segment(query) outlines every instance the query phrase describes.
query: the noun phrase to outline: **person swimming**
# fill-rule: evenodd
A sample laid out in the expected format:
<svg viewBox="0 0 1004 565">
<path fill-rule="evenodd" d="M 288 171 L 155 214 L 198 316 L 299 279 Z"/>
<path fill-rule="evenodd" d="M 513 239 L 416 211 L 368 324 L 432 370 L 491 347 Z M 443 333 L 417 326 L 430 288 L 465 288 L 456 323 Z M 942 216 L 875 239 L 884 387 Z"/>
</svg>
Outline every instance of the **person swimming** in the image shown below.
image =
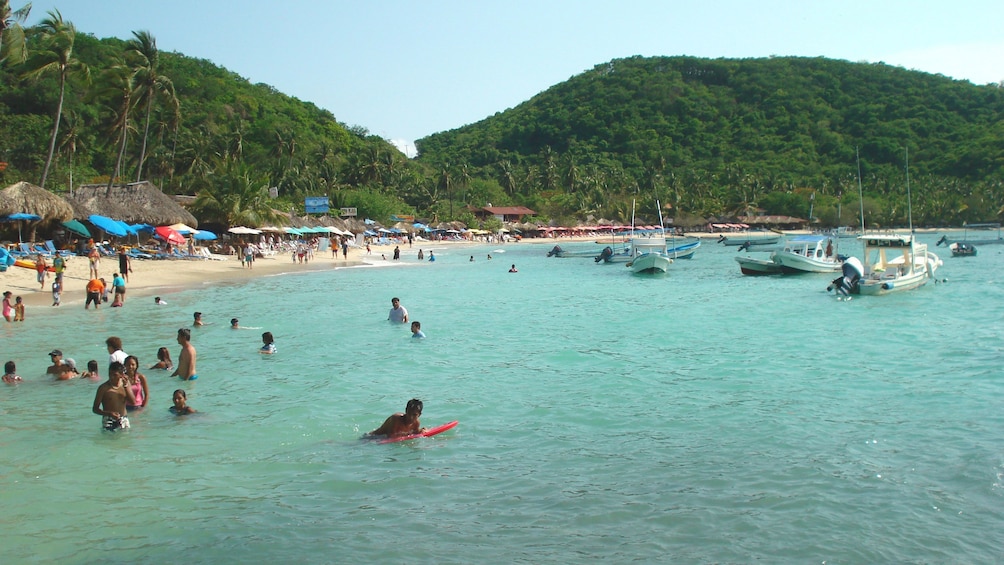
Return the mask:
<svg viewBox="0 0 1004 565">
<path fill-rule="evenodd" d="M 420 423 L 419 419 L 423 410 L 423 403 L 420 399 L 413 398 L 407 402 L 405 413 L 396 413 L 387 418 L 383 424 L 378 428 L 368 433 L 369 436 L 380 436 L 393 437 L 410 434 L 420 433 L 425 430 L 420 427 Z"/>
<path fill-rule="evenodd" d="M 193 408 L 187 406 L 187 393 L 182 389 L 176 389 L 173 394 L 173 405 L 169 409 L 170 412 L 178 416 L 191 414 L 197 411 Z"/>
<path fill-rule="evenodd" d="M 262 339 L 263 345 L 260 349 L 260 353 L 265 354 L 275 354 L 277 350 L 275 345 L 273 336 L 271 332 L 264 332 L 262 335 Z"/>
</svg>

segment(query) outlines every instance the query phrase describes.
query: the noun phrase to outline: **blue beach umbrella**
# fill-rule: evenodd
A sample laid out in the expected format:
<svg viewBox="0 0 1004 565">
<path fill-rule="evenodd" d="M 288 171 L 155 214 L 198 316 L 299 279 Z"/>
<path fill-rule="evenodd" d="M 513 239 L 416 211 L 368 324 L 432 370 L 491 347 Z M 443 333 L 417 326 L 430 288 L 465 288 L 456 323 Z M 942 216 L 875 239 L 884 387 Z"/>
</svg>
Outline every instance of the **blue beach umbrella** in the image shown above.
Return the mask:
<svg viewBox="0 0 1004 565">
<path fill-rule="evenodd" d="M 101 215 L 92 215 L 87 219 L 90 223 L 109 234 L 121 237 L 127 236 L 128 232 L 119 223 L 112 219 Z"/>
<path fill-rule="evenodd" d="M 199 230 L 195 232 L 194 237 L 195 240 L 217 240 L 217 235 L 211 231 L 205 230 Z"/>
<path fill-rule="evenodd" d="M 0 220 L 7 222 L 8 221 L 14 221 L 18 222 L 19 242 L 23 242 L 21 232 L 21 221 L 36 221 L 41 219 L 41 217 L 37 215 L 28 213 L 14 213 L 0 218 Z"/>
</svg>

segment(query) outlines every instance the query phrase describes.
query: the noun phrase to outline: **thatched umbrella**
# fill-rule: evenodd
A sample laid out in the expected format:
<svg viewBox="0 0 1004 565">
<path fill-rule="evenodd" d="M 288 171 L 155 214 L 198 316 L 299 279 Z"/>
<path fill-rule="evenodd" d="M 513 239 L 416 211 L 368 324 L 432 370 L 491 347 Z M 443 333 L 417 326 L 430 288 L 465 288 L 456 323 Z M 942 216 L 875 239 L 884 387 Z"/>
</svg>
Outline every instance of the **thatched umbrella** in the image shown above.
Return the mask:
<svg viewBox="0 0 1004 565">
<path fill-rule="evenodd" d="M 35 230 L 38 224 L 53 221 L 60 222 L 72 219 L 73 215 L 73 210 L 70 204 L 64 199 L 43 188 L 21 181 L 0 191 L 0 215 L 6 215 L 18 213 L 25 213 L 34 214 L 42 218 L 38 223 L 32 223 L 29 239 L 33 241 L 35 237 Z"/>
<path fill-rule="evenodd" d="M 67 199 L 73 207 L 74 217 L 86 218 L 93 214 L 106 216 L 129 223 L 145 223 L 157 226 L 181 223 L 198 228 L 198 220 L 172 198 L 147 181 L 122 185 L 112 185 L 110 193 L 106 184 L 94 185 L 82 185 Z"/>
</svg>

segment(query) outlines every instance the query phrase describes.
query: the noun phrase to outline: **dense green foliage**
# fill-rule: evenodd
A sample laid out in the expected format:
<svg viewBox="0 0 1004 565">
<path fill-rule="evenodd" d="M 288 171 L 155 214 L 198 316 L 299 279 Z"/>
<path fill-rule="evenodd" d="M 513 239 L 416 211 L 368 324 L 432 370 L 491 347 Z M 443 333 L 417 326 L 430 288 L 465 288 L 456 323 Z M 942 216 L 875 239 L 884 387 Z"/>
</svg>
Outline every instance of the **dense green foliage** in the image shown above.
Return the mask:
<svg viewBox="0 0 1004 565">
<path fill-rule="evenodd" d="M 817 58 L 721 59 L 635 57 L 607 62 L 553 87 L 522 104 L 478 123 L 418 140 L 419 158 L 411 161 L 383 139 L 337 121 L 330 112 L 242 78 L 207 61 L 159 51 L 150 32 L 134 32 L 132 40 L 100 39 L 78 32 L 55 11 L 44 25 L 24 30 L 24 49 L 10 47 L 21 35 L 5 34 L 6 60 L 0 61 L 0 164 L 2 186 L 25 179 L 62 193 L 77 184 L 148 179 L 170 194 L 197 194 L 195 214 L 202 220 L 229 223 L 264 223 L 276 220 L 274 211 L 302 210 L 304 196 L 329 195 L 332 207 L 356 207 L 362 215 L 386 222 L 391 214 L 414 214 L 431 221 L 471 219 L 468 206 L 523 205 L 538 211 L 540 220 L 573 223 L 589 219 L 628 220 L 634 199 L 645 222 L 653 222 L 656 198 L 678 224 L 702 223 L 706 218 L 769 214 L 812 217 L 829 226 L 858 224 L 857 149 L 860 154 L 868 224 L 906 224 L 905 163 L 908 149 L 915 224 L 941 225 L 998 220 L 1004 205 L 1004 90 L 878 64 L 863 64 Z M 277 200 L 267 196 L 272 186 L 279 188 Z M 16 23 L 8 7 L 7 30 Z"/>
<path fill-rule="evenodd" d="M 932 224 L 993 220 L 999 216 L 1004 199 L 1001 180 L 1004 173 L 1004 90 L 879 64 L 863 64 L 817 58 L 719 59 L 636 57 L 608 62 L 551 88 L 519 106 L 466 127 L 429 136 L 417 142 L 421 160 L 438 169 L 449 163 L 466 163 L 471 175 L 494 178 L 512 200 L 556 214 L 589 215 L 623 219 L 631 198 L 660 199 L 680 215 L 743 215 L 755 209 L 806 218 L 811 194 L 815 194 L 813 215 L 828 223 L 856 224 L 857 192 L 856 148 L 860 151 L 865 192 L 875 205 L 868 221 L 886 225 L 906 222 L 905 163 L 908 147 L 915 222 Z M 838 197 L 843 199 L 841 218 L 837 219 Z"/>
<path fill-rule="evenodd" d="M 68 73 L 53 162 L 44 187 L 62 193 L 81 183 L 131 182 L 140 174 L 169 193 L 200 195 L 195 213 L 203 220 L 226 222 L 243 218 L 274 218 L 269 209 L 302 211 L 304 196 L 329 195 L 332 207 L 360 207 L 360 214 L 372 211 L 382 220 L 391 214 L 412 214 L 427 205 L 417 185 L 433 179 L 386 141 L 361 129 L 340 124 L 330 112 L 280 93 L 265 84 L 254 84 L 209 62 L 173 53 L 156 53 L 155 40 L 148 32 L 135 32 L 133 40 L 100 39 L 77 32 L 69 54 L 66 37 L 33 29 L 26 30 L 28 58 L 24 64 L 8 61 L 0 67 L 0 161 L 7 164 L 0 177 L 3 186 L 22 180 L 41 183 L 60 94 L 59 73 L 32 73 L 32 57 L 59 47 L 87 73 Z M 272 186 L 278 187 L 279 199 L 258 198 Z M 248 214 L 239 208 L 246 203 L 256 207 Z"/>
</svg>

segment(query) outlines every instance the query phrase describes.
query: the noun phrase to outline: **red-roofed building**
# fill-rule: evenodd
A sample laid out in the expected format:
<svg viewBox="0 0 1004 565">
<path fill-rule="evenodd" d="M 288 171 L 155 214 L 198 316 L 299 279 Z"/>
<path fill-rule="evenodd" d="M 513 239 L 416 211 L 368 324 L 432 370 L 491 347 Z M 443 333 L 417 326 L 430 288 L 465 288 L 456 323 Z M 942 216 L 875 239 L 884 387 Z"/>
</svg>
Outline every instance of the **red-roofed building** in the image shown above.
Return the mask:
<svg viewBox="0 0 1004 565">
<path fill-rule="evenodd" d="M 522 206 L 506 207 L 499 207 L 487 206 L 487 207 L 472 209 L 473 213 L 478 219 L 483 220 L 493 216 L 504 222 L 522 222 L 525 216 L 534 216 L 536 212 L 528 208 Z"/>
</svg>

